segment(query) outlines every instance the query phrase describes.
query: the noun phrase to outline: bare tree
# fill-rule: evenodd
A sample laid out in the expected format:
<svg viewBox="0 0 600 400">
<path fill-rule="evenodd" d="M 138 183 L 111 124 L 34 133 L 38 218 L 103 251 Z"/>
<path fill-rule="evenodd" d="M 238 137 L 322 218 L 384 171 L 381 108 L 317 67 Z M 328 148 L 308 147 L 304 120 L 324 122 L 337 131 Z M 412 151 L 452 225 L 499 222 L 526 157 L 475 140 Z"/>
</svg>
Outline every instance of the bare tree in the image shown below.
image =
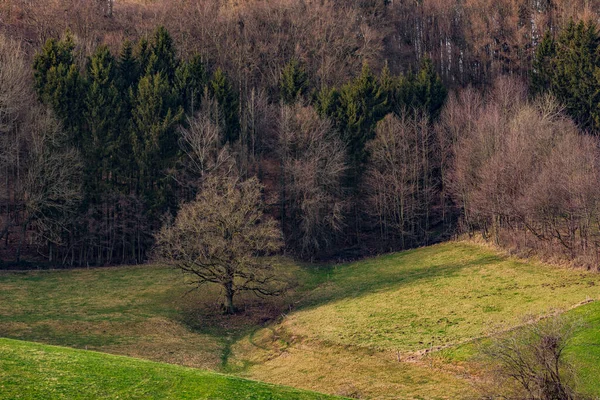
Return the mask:
<svg viewBox="0 0 600 400">
<path fill-rule="evenodd" d="M 224 169 L 228 170 L 232 168 L 234 161 L 228 145 L 224 145 L 224 132 L 220 120 L 220 116 L 218 104 L 206 94 L 202 102 L 202 106 L 198 113 L 193 117 L 188 119 L 187 127 L 181 127 L 180 147 L 187 155 L 188 167 L 197 177 L 201 178 L 205 175 Z"/>
<path fill-rule="evenodd" d="M 335 136 L 329 121 L 321 119 L 312 108 L 299 105 L 293 106 L 282 106 L 277 147 L 281 163 L 282 173 L 281 190 L 282 218 L 288 243 L 295 244 L 301 255 L 313 257 L 316 253 L 329 247 L 344 225 L 344 213 L 346 206 L 342 181 L 347 168 L 345 160 L 345 150 L 340 140 Z"/>
<path fill-rule="evenodd" d="M 281 294 L 286 288 L 285 281 L 278 275 L 271 261 L 265 257 L 279 250 L 281 246 L 281 234 L 276 222 L 263 214 L 261 195 L 262 186 L 255 177 L 243 182 L 236 178 L 211 176 L 204 181 L 199 195 L 195 200 L 183 205 L 174 221 L 164 226 L 156 236 L 156 255 L 158 259 L 179 268 L 191 278 L 190 283 L 198 286 L 208 283 L 213 283 L 221 286 L 225 294 L 224 312 L 230 314 L 235 312 L 233 300 L 237 293 L 247 291 L 264 296 Z"/>
<path fill-rule="evenodd" d="M 21 246 L 25 238 L 26 230 L 30 224 L 35 224 L 37 237 L 43 241 L 58 245 L 62 245 L 63 236 L 73 221 L 79 202 L 82 198 L 82 164 L 78 152 L 67 144 L 67 136 L 63 131 L 58 121 L 53 117 L 49 111 L 37 108 L 32 113 L 32 120 L 28 125 L 31 135 L 20 192 L 18 196 L 23 205 L 23 216 L 21 222 L 21 242 L 17 250 L 17 262 L 20 255 Z"/>
<path fill-rule="evenodd" d="M 564 317 L 559 317 L 531 325 L 506 335 L 493 339 L 492 343 L 483 348 L 483 352 L 493 369 L 493 382 L 485 390 L 484 398 L 489 398 L 545 400 L 573 400 L 581 398 L 574 389 L 574 381 L 573 368 L 565 357 L 565 350 L 571 339 L 577 325 L 564 319 Z"/>
<path fill-rule="evenodd" d="M 370 213 L 379 228 L 382 239 L 387 240 L 399 238 L 403 248 L 426 238 L 430 221 L 430 210 L 437 189 L 433 175 L 434 168 L 437 166 L 434 148 L 433 131 L 426 116 L 408 116 L 408 113 L 403 113 L 403 117 L 399 118 L 391 114 L 378 123 L 376 137 L 367 145 L 371 155 L 370 166 L 367 172 L 366 185 Z"/>
<path fill-rule="evenodd" d="M 597 138 L 581 135 L 572 121 L 564 115 L 556 102 L 548 96 L 533 101 L 527 101 L 519 85 L 507 80 L 500 80 L 474 112 L 463 113 L 464 122 L 456 125 L 464 128 L 455 141 L 452 171 L 448 182 L 454 198 L 464 211 L 464 220 L 470 230 L 480 230 L 498 244 L 519 247 L 526 251 L 547 249 L 553 255 L 560 255 L 588 266 L 596 264 L 600 239 L 594 226 L 598 226 L 600 212 L 600 155 Z M 443 123 L 462 120 L 445 116 Z"/>
</svg>

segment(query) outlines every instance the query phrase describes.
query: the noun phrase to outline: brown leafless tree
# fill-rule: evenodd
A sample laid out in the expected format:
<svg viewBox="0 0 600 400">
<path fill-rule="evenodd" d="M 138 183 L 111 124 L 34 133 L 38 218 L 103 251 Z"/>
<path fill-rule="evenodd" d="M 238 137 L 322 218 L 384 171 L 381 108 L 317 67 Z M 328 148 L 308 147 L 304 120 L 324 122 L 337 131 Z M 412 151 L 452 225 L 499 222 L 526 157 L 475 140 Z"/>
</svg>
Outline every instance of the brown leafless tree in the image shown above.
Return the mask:
<svg viewBox="0 0 600 400">
<path fill-rule="evenodd" d="M 320 251 L 328 249 L 344 226 L 346 204 L 342 182 L 347 168 L 345 161 L 345 150 L 340 140 L 336 137 L 329 121 L 320 118 L 312 108 L 299 105 L 282 107 L 279 123 L 279 134 L 277 146 L 281 164 L 281 215 L 288 244 L 297 249 L 302 256 L 312 258 Z"/>
<path fill-rule="evenodd" d="M 483 354 L 492 368 L 493 382 L 485 389 L 484 398 L 496 399 L 569 400 L 582 398 L 574 389 L 574 376 L 572 367 L 565 357 L 565 350 L 571 339 L 577 324 L 567 320 L 562 316 L 530 325 L 510 333 L 493 339 L 491 344 L 483 347 Z"/>
<path fill-rule="evenodd" d="M 287 285 L 277 273 L 272 263 L 266 256 L 278 251 L 281 246 L 281 233 L 275 221 L 264 215 L 261 194 L 262 187 L 255 178 L 244 181 L 231 177 L 210 176 L 205 180 L 196 199 L 182 206 L 173 222 L 164 226 L 156 236 L 156 254 L 158 259 L 179 268 L 189 276 L 191 284 L 198 286 L 209 283 L 220 285 L 225 295 L 224 311 L 230 314 L 235 312 L 233 300 L 235 295 L 246 290 L 264 296 L 281 294 Z"/>
<path fill-rule="evenodd" d="M 368 210 L 377 223 L 382 239 L 390 241 L 399 240 L 402 247 L 417 243 L 428 235 L 432 204 L 436 198 L 437 185 L 433 175 L 434 169 L 437 165 L 438 153 L 435 149 L 434 132 L 427 118 L 419 115 L 411 116 L 407 113 L 403 113 L 401 118 L 391 114 L 378 124 L 375 139 L 368 144 L 368 149 L 371 155 L 366 181 L 366 193 L 368 193 Z"/>
<path fill-rule="evenodd" d="M 448 183 L 454 198 L 464 211 L 464 221 L 470 229 L 479 229 L 498 244 L 516 245 L 530 251 L 546 247 L 553 255 L 563 255 L 589 266 L 597 262 L 599 238 L 594 227 L 598 226 L 600 214 L 600 155 L 597 138 L 581 135 L 572 121 L 563 114 L 558 104 L 548 96 L 527 102 L 522 88 L 514 82 L 505 79 L 498 82 L 482 103 L 471 96 L 463 99 L 476 102 L 464 107 L 475 111 L 442 120 L 464 127 L 454 144 L 453 167 Z M 455 110 L 460 113 L 460 107 Z"/>
</svg>

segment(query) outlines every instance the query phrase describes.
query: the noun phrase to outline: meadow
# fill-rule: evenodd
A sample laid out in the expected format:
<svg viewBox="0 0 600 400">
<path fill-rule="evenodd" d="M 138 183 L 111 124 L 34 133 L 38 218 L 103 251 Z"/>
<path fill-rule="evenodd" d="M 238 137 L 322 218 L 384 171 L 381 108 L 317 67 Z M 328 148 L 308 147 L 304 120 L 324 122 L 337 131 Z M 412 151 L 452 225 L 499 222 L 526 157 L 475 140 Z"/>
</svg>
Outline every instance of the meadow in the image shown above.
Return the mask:
<svg viewBox="0 0 600 400">
<path fill-rule="evenodd" d="M 284 297 L 263 301 L 248 297 L 237 299 L 241 311 L 231 318 L 219 314 L 219 290 L 213 287 L 191 292 L 178 271 L 157 265 L 58 271 L 4 272 L 0 274 L 0 336 L 10 338 L 124 355 L 160 362 L 217 371 L 251 379 L 343 396 L 374 398 L 465 398 L 477 395 L 477 384 L 481 379 L 476 343 L 481 339 L 519 327 L 526 322 L 567 312 L 584 321 L 567 352 L 577 365 L 582 388 L 589 394 L 600 396 L 600 390 L 595 383 L 600 377 L 600 349 L 597 345 L 600 318 L 600 275 L 582 270 L 555 267 L 535 261 L 524 261 L 508 257 L 490 248 L 468 242 L 450 242 L 429 247 L 338 265 L 301 265 L 282 258 L 280 268 L 298 277 L 298 287 Z"/>
<path fill-rule="evenodd" d="M 235 399 L 268 399 L 279 398 L 303 400 L 332 398 L 329 396 L 247 380 L 201 370 L 100 353 L 5 339 L 0 339 L 0 356 L 3 360 L 0 372 L 0 397 L 8 399 L 118 399 L 195 399 L 202 398 Z"/>
</svg>

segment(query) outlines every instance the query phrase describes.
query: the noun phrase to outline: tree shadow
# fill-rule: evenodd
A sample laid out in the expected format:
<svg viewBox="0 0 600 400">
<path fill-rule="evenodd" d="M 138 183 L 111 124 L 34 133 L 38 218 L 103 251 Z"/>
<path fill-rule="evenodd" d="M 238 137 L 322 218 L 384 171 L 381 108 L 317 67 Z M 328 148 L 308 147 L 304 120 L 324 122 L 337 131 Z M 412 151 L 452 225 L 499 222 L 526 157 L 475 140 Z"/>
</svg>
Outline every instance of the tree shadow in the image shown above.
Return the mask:
<svg viewBox="0 0 600 400">
<path fill-rule="evenodd" d="M 361 262 L 337 266 L 321 267 L 317 270 L 309 271 L 309 273 L 321 275 L 322 282 L 311 290 L 305 292 L 303 296 L 295 302 L 294 310 L 301 310 L 312 309 L 333 302 L 349 298 L 356 298 L 377 292 L 397 290 L 403 286 L 408 286 L 417 282 L 455 276 L 464 269 L 494 264 L 504 261 L 504 257 L 488 254 L 481 254 L 474 259 L 466 262 L 455 262 L 449 263 L 441 261 L 437 261 L 427 265 L 406 266 L 406 253 L 395 254 L 382 257 L 396 257 L 393 263 L 398 265 L 397 269 L 387 266 L 383 268 L 373 267 L 372 263 L 377 263 L 378 257 L 368 262 Z M 390 259 L 384 261 L 390 264 Z"/>
</svg>

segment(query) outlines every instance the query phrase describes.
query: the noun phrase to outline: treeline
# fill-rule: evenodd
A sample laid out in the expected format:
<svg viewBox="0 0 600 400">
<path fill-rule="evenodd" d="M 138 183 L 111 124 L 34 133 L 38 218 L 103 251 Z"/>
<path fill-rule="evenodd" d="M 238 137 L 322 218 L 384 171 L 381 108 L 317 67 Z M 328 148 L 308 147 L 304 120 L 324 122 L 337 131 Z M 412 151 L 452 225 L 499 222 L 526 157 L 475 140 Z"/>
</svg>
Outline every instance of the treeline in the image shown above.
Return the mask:
<svg viewBox="0 0 600 400">
<path fill-rule="evenodd" d="M 451 98 L 442 118 L 444 127 L 454 137 L 453 166 L 448 180 L 449 188 L 462 212 L 463 229 L 470 233 L 480 232 L 495 243 L 513 249 L 520 255 L 528 256 L 534 254 L 550 258 L 573 261 L 580 265 L 598 268 L 600 245 L 600 141 L 597 136 L 584 135 L 552 96 L 545 95 L 530 101 L 524 86 L 512 81 L 501 78 L 485 95 L 471 89 Z"/>
<path fill-rule="evenodd" d="M 389 114 L 401 116 L 417 113 L 434 118 L 439 114 L 447 93 L 429 60 L 424 62 L 420 70 L 406 75 L 392 75 L 386 67 L 376 76 L 366 63 L 356 77 L 340 86 L 316 88 L 315 80 L 298 60 L 292 59 L 282 69 L 276 90 L 253 88 L 245 98 L 223 70 L 198 55 L 181 60 L 167 30 L 159 27 L 151 36 L 132 43 L 126 41 L 117 55 L 101 45 L 87 59 L 80 58 L 73 36 L 68 32 L 61 40 L 49 39 L 33 60 L 33 95 L 23 59 L 7 54 L 18 51 L 18 46 L 5 39 L 7 57 L 2 68 L 13 70 L 19 91 L 27 94 L 27 99 L 3 128 L 23 145 L 10 149 L 8 135 L 2 153 L 15 155 L 3 165 L 6 176 L 2 236 L 7 247 L 10 241 L 18 259 L 25 243 L 34 239 L 38 249 L 49 261 L 73 265 L 143 262 L 164 219 L 174 216 L 181 202 L 193 197 L 206 173 L 234 173 L 244 178 L 257 174 L 270 183 L 266 195 L 272 197 L 272 212 L 280 217 L 289 251 L 310 258 L 331 254 L 339 245 L 343 248 L 358 245 L 371 231 L 364 197 L 371 150 L 367 145 L 376 135 L 376 123 Z M 30 104 L 50 110 L 61 133 L 60 150 L 46 149 L 54 155 L 68 153 L 73 159 L 57 158 L 61 171 L 57 179 L 70 188 L 50 196 L 42 192 L 37 205 L 25 206 L 32 194 L 24 187 L 23 176 L 36 168 L 50 168 L 21 163 L 20 156 L 29 157 L 37 137 L 26 138 L 21 119 L 37 118 Z M 414 245 L 430 235 L 422 218 L 411 222 L 410 234 L 400 236 Z"/>
<path fill-rule="evenodd" d="M 139 39 L 161 25 L 168 29 L 183 54 L 199 53 L 204 59 L 210 59 L 227 71 L 235 85 L 245 91 L 255 87 L 275 87 L 283 65 L 291 58 L 300 59 L 319 85 L 340 85 L 356 74 L 365 60 L 377 71 L 387 59 L 394 74 L 417 68 L 425 57 L 432 59 L 438 73 L 447 86 L 482 85 L 489 84 L 499 75 L 510 74 L 527 79 L 531 72 L 534 54 L 546 32 L 557 32 L 573 20 L 597 20 L 600 14 L 600 2 L 585 0 L 365 0 L 268 0 L 231 1 L 203 0 L 179 0 L 175 6 L 170 0 L 157 0 L 152 2 L 99 0 L 8 0 L 0 3 L 0 30 L 26 44 L 30 53 L 35 52 L 48 39 L 60 35 L 69 28 L 78 39 L 84 57 L 91 55 L 98 43 L 105 43 L 115 52 L 125 38 Z"/>
<path fill-rule="evenodd" d="M 208 175 L 234 175 L 244 179 L 257 176 L 263 185 L 268 212 L 279 220 L 288 252 L 302 258 L 346 258 L 428 244 L 462 232 L 480 232 L 500 245 L 564 257 L 592 266 L 598 256 L 597 134 L 599 126 L 600 40 L 596 24 L 569 18 L 595 15 L 595 5 L 556 1 L 442 2 L 312 2 L 271 1 L 221 5 L 185 0 L 170 18 L 160 1 L 139 10 L 154 10 L 148 21 L 162 21 L 166 25 L 143 35 L 145 23 L 134 18 L 138 6 L 120 2 L 96 21 L 94 8 L 85 29 L 77 25 L 60 39 L 50 37 L 32 58 L 22 44 L 2 36 L 0 52 L 0 237 L 4 242 L 1 258 L 14 260 L 33 250 L 54 264 L 81 265 L 144 262 L 152 246 L 154 233 L 176 214 L 181 204 L 194 198 Z M 128 25 L 137 39 L 130 42 L 120 36 Z M 484 18 L 486 24 L 475 30 L 477 18 Z M 482 43 L 471 40 L 476 33 Z"/>
</svg>

